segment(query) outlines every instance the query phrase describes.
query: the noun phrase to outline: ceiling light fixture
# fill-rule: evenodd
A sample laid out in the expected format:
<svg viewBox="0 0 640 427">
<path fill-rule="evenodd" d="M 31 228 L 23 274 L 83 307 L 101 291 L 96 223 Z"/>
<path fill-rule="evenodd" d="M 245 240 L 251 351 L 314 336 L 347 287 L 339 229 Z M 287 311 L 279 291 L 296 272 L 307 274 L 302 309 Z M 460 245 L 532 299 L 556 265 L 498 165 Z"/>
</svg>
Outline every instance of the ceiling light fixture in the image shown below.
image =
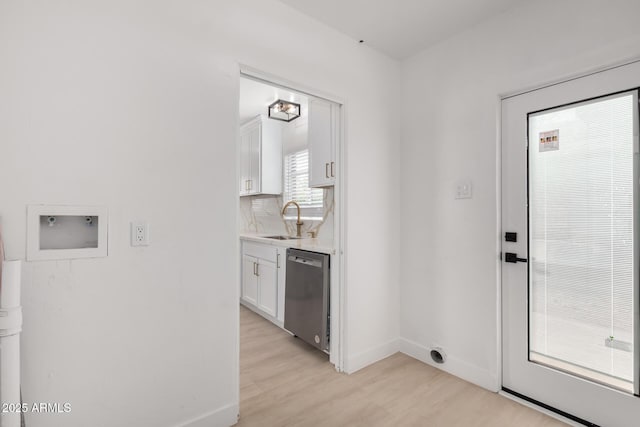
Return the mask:
<svg viewBox="0 0 640 427">
<path fill-rule="evenodd" d="M 279 99 L 269 105 L 268 110 L 269 118 L 282 121 L 289 122 L 299 117 L 301 113 L 300 104 L 282 100 Z"/>
</svg>

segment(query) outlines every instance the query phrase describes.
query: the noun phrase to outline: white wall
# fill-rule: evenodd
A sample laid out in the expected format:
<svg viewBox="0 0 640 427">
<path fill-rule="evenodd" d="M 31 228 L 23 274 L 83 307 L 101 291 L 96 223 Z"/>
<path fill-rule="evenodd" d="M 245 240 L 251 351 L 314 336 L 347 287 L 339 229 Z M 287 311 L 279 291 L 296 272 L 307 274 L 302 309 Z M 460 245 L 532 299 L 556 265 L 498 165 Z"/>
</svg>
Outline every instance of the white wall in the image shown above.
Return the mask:
<svg viewBox="0 0 640 427">
<path fill-rule="evenodd" d="M 383 354 L 380 346 L 398 335 L 398 244 L 395 225 L 398 177 L 397 126 L 381 107 L 397 96 L 399 65 L 274 1 L 35 1 L 6 0 L 0 3 L 0 214 L 3 220 L 8 258 L 25 258 L 26 204 L 39 203 L 107 205 L 110 213 L 109 256 L 103 259 L 27 263 L 23 288 L 24 328 L 22 337 L 23 393 L 26 402 L 71 402 L 72 414 L 27 414 L 28 426 L 177 426 L 205 416 L 200 425 L 226 425 L 236 416 L 238 398 L 238 335 L 235 149 L 239 62 L 342 97 L 347 101 L 348 277 L 347 366 L 353 368 Z M 129 248 L 129 220 L 146 219 L 151 225 L 151 247 Z"/>
<path fill-rule="evenodd" d="M 640 56 L 640 29 L 636 23 L 640 10 L 638 1 L 545 0 L 533 2 L 486 22 L 413 57 L 403 63 L 403 104 L 405 108 L 402 145 L 401 320 L 401 349 L 424 360 L 428 358 L 427 346 L 441 344 L 450 358 L 443 368 L 490 389 L 497 390 L 500 386 L 497 323 L 497 266 L 499 229 L 497 223 L 497 119 L 499 115 L 499 95 L 613 63 L 628 57 Z M 471 179 L 474 197 L 470 200 L 454 200 L 454 183 L 460 179 Z"/>
</svg>

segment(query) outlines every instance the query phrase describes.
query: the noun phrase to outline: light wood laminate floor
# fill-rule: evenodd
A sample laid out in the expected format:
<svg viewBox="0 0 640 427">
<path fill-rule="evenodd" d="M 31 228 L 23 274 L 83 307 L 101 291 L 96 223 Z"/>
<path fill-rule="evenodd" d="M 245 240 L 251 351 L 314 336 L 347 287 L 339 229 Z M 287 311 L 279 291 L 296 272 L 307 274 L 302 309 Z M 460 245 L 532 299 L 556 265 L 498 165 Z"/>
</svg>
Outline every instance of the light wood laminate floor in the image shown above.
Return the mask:
<svg viewBox="0 0 640 427">
<path fill-rule="evenodd" d="M 241 305 L 240 314 L 240 415 L 238 426 L 445 426 L 502 426 L 507 427 L 566 426 L 561 422 L 462 380 L 400 353 L 394 355 L 350 375 L 337 373 L 324 354 L 292 336 Z"/>
</svg>

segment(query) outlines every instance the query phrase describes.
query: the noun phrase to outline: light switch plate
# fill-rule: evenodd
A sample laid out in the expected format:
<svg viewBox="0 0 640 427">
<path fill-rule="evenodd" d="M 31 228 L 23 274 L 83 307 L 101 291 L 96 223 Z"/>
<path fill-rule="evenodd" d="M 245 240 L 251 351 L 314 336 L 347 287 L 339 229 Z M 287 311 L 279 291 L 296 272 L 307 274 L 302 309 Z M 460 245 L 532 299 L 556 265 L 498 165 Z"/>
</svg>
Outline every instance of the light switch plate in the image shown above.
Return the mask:
<svg viewBox="0 0 640 427">
<path fill-rule="evenodd" d="M 135 221 L 131 223 L 131 246 L 148 246 L 150 241 L 149 236 L 149 226 L 147 222 L 141 221 Z"/>
<path fill-rule="evenodd" d="M 455 199 L 468 199 L 472 198 L 472 186 L 470 181 L 461 181 L 456 183 L 455 194 Z"/>
</svg>

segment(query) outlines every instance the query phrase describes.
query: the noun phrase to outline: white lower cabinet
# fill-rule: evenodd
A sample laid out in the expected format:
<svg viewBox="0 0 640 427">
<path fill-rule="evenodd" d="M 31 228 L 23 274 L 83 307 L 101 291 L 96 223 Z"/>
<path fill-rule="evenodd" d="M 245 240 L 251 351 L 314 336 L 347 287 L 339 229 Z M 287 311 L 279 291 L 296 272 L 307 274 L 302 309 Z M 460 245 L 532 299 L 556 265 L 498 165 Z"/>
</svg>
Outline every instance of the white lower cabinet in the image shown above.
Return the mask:
<svg viewBox="0 0 640 427">
<path fill-rule="evenodd" d="M 258 277 L 255 273 L 258 259 L 250 256 L 243 255 L 242 285 L 242 298 L 247 302 L 254 305 L 257 305 L 258 295 Z"/>
<path fill-rule="evenodd" d="M 284 319 L 284 263 L 286 248 L 252 242 L 242 241 L 242 267 L 241 298 L 244 304 L 254 309 L 268 319 L 281 326 Z"/>
<path fill-rule="evenodd" d="M 258 300 L 257 305 L 259 309 L 272 316 L 277 317 L 277 291 L 278 281 L 276 264 L 272 262 L 260 259 L 257 265 L 258 291 Z"/>
</svg>

